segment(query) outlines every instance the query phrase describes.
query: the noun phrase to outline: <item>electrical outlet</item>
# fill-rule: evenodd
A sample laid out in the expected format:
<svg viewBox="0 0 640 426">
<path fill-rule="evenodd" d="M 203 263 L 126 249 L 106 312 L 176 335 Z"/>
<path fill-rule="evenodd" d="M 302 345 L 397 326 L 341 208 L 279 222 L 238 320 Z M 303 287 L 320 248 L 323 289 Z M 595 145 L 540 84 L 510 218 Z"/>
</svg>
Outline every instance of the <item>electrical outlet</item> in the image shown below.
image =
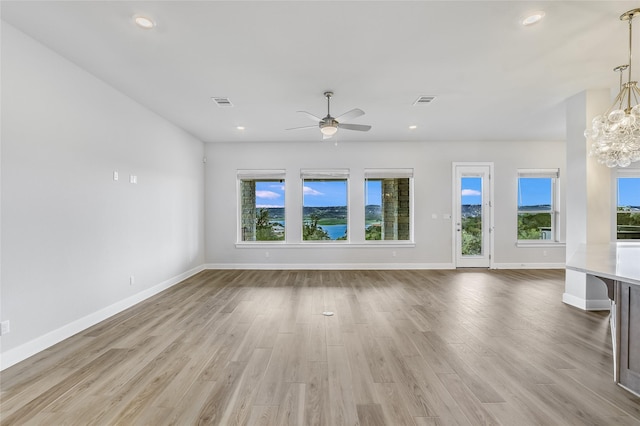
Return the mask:
<svg viewBox="0 0 640 426">
<path fill-rule="evenodd" d="M 0 335 L 4 335 L 9 333 L 10 331 L 10 321 L 8 320 L 0 323 L 1 327 L 0 328 Z"/>
</svg>

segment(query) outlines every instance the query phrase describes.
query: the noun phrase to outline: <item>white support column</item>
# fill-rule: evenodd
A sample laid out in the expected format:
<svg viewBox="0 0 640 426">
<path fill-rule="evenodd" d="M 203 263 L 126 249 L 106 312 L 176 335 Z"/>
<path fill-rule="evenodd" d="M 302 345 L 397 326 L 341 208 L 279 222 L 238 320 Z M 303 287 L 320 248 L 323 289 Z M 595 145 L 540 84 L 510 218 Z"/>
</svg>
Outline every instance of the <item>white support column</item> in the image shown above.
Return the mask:
<svg viewBox="0 0 640 426">
<path fill-rule="evenodd" d="M 600 164 L 588 155 L 592 141 L 584 139 L 584 131 L 591 123 L 592 118 L 603 113 L 611 104 L 610 90 L 593 90 L 580 93 L 567 100 L 567 160 L 566 171 L 562 177 L 565 181 L 566 199 L 566 259 L 570 260 L 580 244 L 608 243 L 612 241 L 611 232 L 611 223 L 613 211 L 611 205 L 611 170 Z M 609 309 L 610 305 L 605 286 L 598 281 L 590 279 L 586 274 L 567 270 L 563 302 L 585 310 L 600 310 Z"/>
</svg>

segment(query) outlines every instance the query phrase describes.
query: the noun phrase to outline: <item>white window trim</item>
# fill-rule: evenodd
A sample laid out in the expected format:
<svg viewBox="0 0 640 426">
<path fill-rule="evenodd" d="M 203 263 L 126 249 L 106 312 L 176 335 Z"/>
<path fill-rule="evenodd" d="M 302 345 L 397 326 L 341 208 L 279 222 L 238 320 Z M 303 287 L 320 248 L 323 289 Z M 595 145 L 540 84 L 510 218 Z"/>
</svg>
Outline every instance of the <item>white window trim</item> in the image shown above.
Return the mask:
<svg viewBox="0 0 640 426">
<path fill-rule="evenodd" d="M 291 233 L 285 228 L 286 237 L 284 241 L 242 241 L 242 211 L 241 182 L 245 180 L 279 180 L 284 181 L 286 186 L 297 185 L 291 182 L 286 183 L 287 170 L 281 169 L 236 169 L 236 176 L 237 212 L 236 240 L 235 247 L 241 249 L 289 248 L 318 249 L 329 249 L 338 247 L 363 248 L 400 248 L 415 247 L 414 235 L 415 229 L 414 199 L 415 195 L 413 174 L 414 168 L 387 168 L 365 169 L 362 176 L 364 181 L 370 178 L 410 178 L 410 211 L 411 219 L 410 240 L 397 240 L 375 241 L 359 240 L 353 242 L 352 222 L 351 218 L 354 213 L 351 203 L 351 188 L 350 169 L 300 169 L 300 190 L 302 194 L 305 179 L 347 180 L 347 206 L 348 212 L 347 221 L 348 239 L 343 241 L 330 240 L 326 241 L 316 241 L 310 240 L 290 241 Z M 303 214 L 304 204 L 302 196 L 300 207 L 300 218 Z M 284 227 L 286 228 L 292 224 L 287 220 Z"/>
<path fill-rule="evenodd" d="M 552 178 L 552 191 L 551 198 L 552 204 L 551 208 L 552 222 L 552 240 L 523 240 L 517 239 L 518 230 L 516 220 L 516 247 L 558 247 L 565 246 L 565 243 L 560 240 L 561 231 L 560 226 L 560 213 L 559 209 L 560 203 L 560 168 L 555 168 L 549 169 L 543 168 L 538 169 L 517 169 L 517 173 L 516 177 L 518 186 L 520 178 Z M 521 213 L 518 207 L 519 199 L 516 199 L 516 217 Z M 543 211 L 531 210 L 526 213 L 550 213 L 547 211 Z"/>
<path fill-rule="evenodd" d="M 300 169 L 300 176 L 302 180 L 307 179 L 330 179 L 335 180 L 346 179 L 348 180 L 350 173 L 350 169 Z"/>
<path fill-rule="evenodd" d="M 237 169 L 237 177 L 238 181 L 241 180 L 284 180 L 286 175 L 286 171 L 281 169 L 262 169 L 258 170 L 252 169 Z"/>
<path fill-rule="evenodd" d="M 413 178 L 414 170 L 413 168 L 387 168 L 383 169 L 364 169 L 364 179 L 373 179 L 396 178 Z"/>
</svg>

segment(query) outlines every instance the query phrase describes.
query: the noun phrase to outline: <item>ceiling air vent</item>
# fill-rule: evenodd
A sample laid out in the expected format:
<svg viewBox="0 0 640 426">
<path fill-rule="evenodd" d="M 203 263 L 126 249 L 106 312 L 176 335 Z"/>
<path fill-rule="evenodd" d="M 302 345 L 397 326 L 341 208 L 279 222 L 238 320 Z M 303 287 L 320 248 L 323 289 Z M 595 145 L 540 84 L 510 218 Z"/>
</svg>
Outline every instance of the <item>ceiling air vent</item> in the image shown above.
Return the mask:
<svg viewBox="0 0 640 426">
<path fill-rule="evenodd" d="M 423 105 L 428 104 L 434 101 L 436 97 L 434 96 L 421 96 L 412 104 L 415 105 Z"/>
<path fill-rule="evenodd" d="M 229 99 L 228 98 L 220 97 L 212 97 L 212 100 L 220 107 L 232 107 L 233 105 Z"/>
</svg>

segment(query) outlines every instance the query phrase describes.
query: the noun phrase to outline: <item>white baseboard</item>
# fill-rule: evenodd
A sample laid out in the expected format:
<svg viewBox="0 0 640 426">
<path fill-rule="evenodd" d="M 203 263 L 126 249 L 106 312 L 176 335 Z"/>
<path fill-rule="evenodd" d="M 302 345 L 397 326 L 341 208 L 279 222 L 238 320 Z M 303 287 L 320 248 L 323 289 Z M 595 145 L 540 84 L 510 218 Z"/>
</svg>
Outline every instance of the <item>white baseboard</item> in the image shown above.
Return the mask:
<svg viewBox="0 0 640 426">
<path fill-rule="evenodd" d="M 1 371 L 42 351 L 104 320 L 173 286 L 205 269 L 205 265 L 201 265 L 127 298 L 77 320 L 17 347 L 9 350 L 0 354 L 0 371 Z"/>
<path fill-rule="evenodd" d="M 567 293 L 563 293 L 562 301 L 566 304 L 576 307 L 583 310 L 610 310 L 611 306 L 611 302 L 609 299 L 599 300 L 591 300 L 583 299 L 571 294 Z"/>
<path fill-rule="evenodd" d="M 492 267 L 494 269 L 565 269 L 565 263 L 494 263 Z"/>
<path fill-rule="evenodd" d="M 322 264 L 279 264 L 263 263 L 249 264 L 245 263 L 239 264 L 216 264 L 205 264 L 205 268 L 215 270 L 247 269 L 254 270 L 404 270 L 443 269 L 455 269 L 455 265 L 451 263 L 350 263 Z"/>
</svg>

